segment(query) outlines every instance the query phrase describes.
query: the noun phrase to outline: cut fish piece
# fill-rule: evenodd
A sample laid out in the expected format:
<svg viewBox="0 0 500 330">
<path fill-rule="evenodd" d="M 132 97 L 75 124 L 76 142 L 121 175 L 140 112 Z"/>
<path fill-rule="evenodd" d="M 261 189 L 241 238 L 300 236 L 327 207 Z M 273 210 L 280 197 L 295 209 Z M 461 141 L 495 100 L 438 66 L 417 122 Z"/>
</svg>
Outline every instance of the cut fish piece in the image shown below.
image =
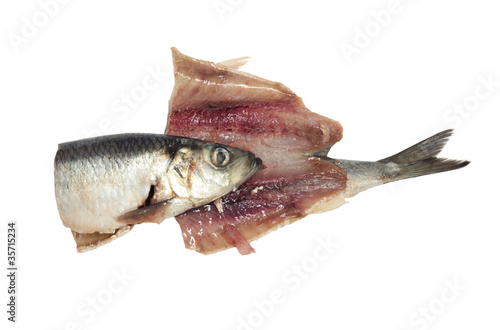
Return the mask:
<svg viewBox="0 0 500 330">
<path fill-rule="evenodd" d="M 56 200 L 60 216 L 64 225 L 70 228 L 77 243 L 78 251 L 83 251 L 100 246 L 130 231 L 133 225 L 145 222 L 161 223 L 165 219 L 179 214 L 189 209 L 203 205 L 231 191 L 244 182 L 260 168 L 262 162 L 249 152 L 205 141 L 175 137 L 169 137 L 162 134 L 119 134 L 74 141 L 60 144 L 54 162 L 54 181 Z"/>
</svg>

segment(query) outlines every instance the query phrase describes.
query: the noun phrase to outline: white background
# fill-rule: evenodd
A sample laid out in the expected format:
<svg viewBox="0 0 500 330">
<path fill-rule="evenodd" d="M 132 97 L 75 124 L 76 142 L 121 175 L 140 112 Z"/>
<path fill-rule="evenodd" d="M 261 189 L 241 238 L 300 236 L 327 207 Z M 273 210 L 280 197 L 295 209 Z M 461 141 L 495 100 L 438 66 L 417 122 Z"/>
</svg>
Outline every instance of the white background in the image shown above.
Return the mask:
<svg viewBox="0 0 500 330">
<path fill-rule="evenodd" d="M 498 9 L 492 1 L 402 1 L 393 6 L 390 1 L 247 1 L 241 0 L 167 1 L 69 1 L 65 3 L 42 1 L 4 1 L 0 6 L 0 88 L 2 171 L 2 202 L 0 263 L 6 268 L 6 222 L 13 220 L 18 224 L 18 323 L 7 322 L 7 278 L 2 274 L 0 283 L 1 329 L 453 329 L 499 329 L 500 251 L 498 204 L 498 134 L 500 95 L 500 54 Z M 53 189 L 53 160 L 58 143 L 86 137 L 86 132 L 105 127 L 105 133 L 140 132 L 162 133 L 165 128 L 169 97 L 173 86 L 170 47 L 204 60 L 220 61 L 241 56 L 252 56 L 244 71 L 284 83 L 302 97 L 309 109 L 339 121 L 344 126 L 344 138 L 332 150 L 329 156 L 348 159 L 375 160 L 389 156 L 445 128 L 457 128 L 442 156 L 473 161 L 466 169 L 380 186 L 360 194 L 337 210 L 309 217 L 251 243 L 258 253 L 242 257 L 233 249 L 207 257 L 184 248 L 179 226 L 172 218 L 159 225 L 140 225 L 123 238 L 89 253 L 77 254 L 70 231 L 59 220 Z M 157 87 L 125 115 L 112 112 L 112 104 L 141 84 L 150 67 L 166 73 Z M 394 13 L 380 25 L 372 14 L 395 7 Z M 335 241 L 339 246 L 327 255 L 317 241 Z M 357 52 L 346 57 L 341 48 L 350 44 Z M 494 81 L 490 93 L 482 86 L 481 79 Z M 468 111 L 456 112 L 453 108 L 467 102 Z M 367 27 L 371 36 L 363 38 L 359 32 Z M 317 251 L 323 253 L 321 262 L 314 259 Z"/>
</svg>

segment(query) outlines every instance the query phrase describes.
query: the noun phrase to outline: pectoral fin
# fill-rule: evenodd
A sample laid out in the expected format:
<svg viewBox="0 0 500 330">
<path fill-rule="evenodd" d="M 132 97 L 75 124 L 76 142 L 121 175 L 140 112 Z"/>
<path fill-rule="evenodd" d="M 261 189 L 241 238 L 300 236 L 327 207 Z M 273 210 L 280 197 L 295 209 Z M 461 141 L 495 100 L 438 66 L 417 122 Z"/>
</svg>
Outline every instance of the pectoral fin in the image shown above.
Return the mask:
<svg viewBox="0 0 500 330">
<path fill-rule="evenodd" d="M 161 223 L 165 218 L 172 216 L 169 212 L 170 207 L 172 199 L 168 199 L 151 205 L 145 206 L 140 208 L 123 214 L 118 217 L 117 220 L 122 223 L 131 225 L 138 224 L 145 222 Z"/>
<path fill-rule="evenodd" d="M 77 244 L 77 252 L 86 252 L 94 249 L 110 242 L 117 238 L 122 236 L 129 232 L 133 227 L 133 225 L 127 225 L 117 229 L 114 233 L 100 233 L 98 232 L 86 234 L 82 234 L 72 230 L 73 237 Z"/>
</svg>

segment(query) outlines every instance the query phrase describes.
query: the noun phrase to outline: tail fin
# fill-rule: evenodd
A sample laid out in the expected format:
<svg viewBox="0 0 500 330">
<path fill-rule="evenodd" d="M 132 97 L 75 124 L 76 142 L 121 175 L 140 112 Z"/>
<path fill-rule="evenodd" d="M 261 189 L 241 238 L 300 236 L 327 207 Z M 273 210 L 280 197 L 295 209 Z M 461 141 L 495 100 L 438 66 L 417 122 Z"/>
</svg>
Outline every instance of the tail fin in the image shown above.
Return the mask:
<svg viewBox="0 0 500 330">
<path fill-rule="evenodd" d="M 400 169 L 395 177 L 389 181 L 393 181 L 453 170 L 458 169 L 466 166 L 471 162 L 467 161 L 455 160 L 435 157 L 440 153 L 452 134 L 453 130 L 449 129 L 432 136 L 390 157 L 377 161 L 386 164 L 391 162 L 399 165 Z"/>
</svg>

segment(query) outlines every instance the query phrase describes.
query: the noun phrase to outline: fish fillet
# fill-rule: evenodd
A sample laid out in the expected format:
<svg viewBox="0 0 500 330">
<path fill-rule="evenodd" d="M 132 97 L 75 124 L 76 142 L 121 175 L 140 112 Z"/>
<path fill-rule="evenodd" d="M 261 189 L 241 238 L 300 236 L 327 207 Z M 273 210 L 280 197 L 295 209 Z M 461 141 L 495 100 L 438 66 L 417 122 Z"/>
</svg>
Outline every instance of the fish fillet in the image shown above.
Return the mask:
<svg viewBox="0 0 500 330">
<path fill-rule="evenodd" d="M 182 231 L 186 247 L 204 254 L 208 254 L 234 247 L 243 255 L 255 252 L 250 243 L 274 230 L 304 217 L 309 214 L 331 210 L 343 204 L 345 199 L 373 186 L 397 180 L 456 169 L 465 166 L 468 162 L 436 158 L 452 132 L 444 131 L 400 153 L 376 162 L 365 162 L 331 159 L 327 157 L 329 149 L 342 138 L 342 127 L 338 122 L 307 110 L 300 97 L 282 84 L 265 79 L 237 70 L 246 60 L 226 61 L 218 64 L 189 57 L 172 48 L 174 65 L 175 85 L 170 101 L 168 120 L 165 134 L 195 138 L 225 144 L 255 153 L 263 162 L 261 169 L 235 191 L 224 196 L 215 204 L 211 203 L 176 216 Z"/>
</svg>

